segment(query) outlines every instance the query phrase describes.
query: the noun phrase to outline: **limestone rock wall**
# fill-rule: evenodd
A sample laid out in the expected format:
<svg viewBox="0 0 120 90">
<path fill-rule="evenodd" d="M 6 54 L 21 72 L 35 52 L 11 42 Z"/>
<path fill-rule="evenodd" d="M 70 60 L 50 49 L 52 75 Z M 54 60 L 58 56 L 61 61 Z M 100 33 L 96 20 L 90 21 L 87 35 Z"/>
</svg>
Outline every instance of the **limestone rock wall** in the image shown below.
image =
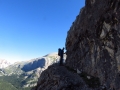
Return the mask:
<svg viewBox="0 0 120 90">
<path fill-rule="evenodd" d="M 67 50 L 66 55 L 67 53 L 66 65 L 76 70 L 78 69 L 100 79 L 101 84 L 105 86 L 107 90 L 120 90 L 120 0 L 86 0 L 85 3 L 85 7 L 82 8 L 79 14 L 68 32 L 67 38 L 66 41 L 66 48 Z"/>
<path fill-rule="evenodd" d="M 32 89 L 33 90 L 93 90 L 93 89 L 92 89 L 88 88 L 88 87 L 79 75 L 70 71 L 67 70 L 64 66 L 60 66 L 56 64 L 49 66 L 48 69 L 47 69 L 44 71 L 42 73 L 37 83 L 37 86 Z M 95 90 L 99 90 L 98 89 L 94 89 Z"/>
</svg>

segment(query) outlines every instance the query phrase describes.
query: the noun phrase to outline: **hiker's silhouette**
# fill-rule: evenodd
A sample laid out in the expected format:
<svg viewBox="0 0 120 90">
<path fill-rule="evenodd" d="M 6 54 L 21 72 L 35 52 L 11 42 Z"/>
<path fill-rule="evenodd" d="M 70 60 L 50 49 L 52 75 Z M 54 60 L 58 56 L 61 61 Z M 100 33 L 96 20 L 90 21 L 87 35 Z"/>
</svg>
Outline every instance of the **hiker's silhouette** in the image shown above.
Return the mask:
<svg viewBox="0 0 120 90">
<path fill-rule="evenodd" d="M 64 52 L 64 48 L 62 49 L 59 48 L 58 50 L 58 54 L 60 57 L 60 65 L 63 65 L 63 58 Z"/>
</svg>

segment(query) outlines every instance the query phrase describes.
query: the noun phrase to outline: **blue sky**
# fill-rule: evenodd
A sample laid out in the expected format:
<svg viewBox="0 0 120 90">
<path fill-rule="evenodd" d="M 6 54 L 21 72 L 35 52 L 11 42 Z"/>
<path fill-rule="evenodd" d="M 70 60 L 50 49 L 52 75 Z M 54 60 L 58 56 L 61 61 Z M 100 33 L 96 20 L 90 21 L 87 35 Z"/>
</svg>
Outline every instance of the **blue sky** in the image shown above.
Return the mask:
<svg viewBox="0 0 120 90">
<path fill-rule="evenodd" d="M 84 6 L 85 0 L 0 0 L 0 58 L 3 59 L 14 61 L 24 60 L 28 60 L 34 58 L 40 57 L 49 53 L 56 52 L 58 51 L 58 47 L 59 48 L 65 47 L 65 41 L 67 36 L 67 32 L 78 14 L 79 14 L 81 8 Z"/>
</svg>

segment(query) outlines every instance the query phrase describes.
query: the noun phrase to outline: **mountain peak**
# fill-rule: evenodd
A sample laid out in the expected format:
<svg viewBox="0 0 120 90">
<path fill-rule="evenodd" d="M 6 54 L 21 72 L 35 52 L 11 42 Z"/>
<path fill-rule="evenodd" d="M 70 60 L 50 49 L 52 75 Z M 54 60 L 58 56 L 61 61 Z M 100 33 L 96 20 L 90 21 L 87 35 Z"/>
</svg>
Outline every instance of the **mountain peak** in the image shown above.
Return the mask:
<svg viewBox="0 0 120 90">
<path fill-rule="evenodd" d="M 44 57 L 51 56 L 58 56 L 58 53 L 56 52 L 52 52 L 54 53 L 50 53 L 44 56 Z"/>
<path fill-rule="evenodd" d="M 11 63 L 8 61 L 4 59 L 0 59 L 0 68 L 4 68 L 10 65 Z"/>
</svg>

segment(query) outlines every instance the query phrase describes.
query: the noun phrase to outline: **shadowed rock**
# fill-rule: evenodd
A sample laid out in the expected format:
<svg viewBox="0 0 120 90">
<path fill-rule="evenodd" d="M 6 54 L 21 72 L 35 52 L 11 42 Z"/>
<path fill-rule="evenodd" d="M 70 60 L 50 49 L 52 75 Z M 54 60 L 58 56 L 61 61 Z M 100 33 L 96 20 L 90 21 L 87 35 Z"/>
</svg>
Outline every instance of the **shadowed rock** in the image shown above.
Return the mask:
<svg viewBox="0 0 120 90">
<path fill-rule="evenodd" d="M 41 58 L 37 60 L 36 61 L 30 62 L 24 65 L 22 69 L 22 70 L 26 72 L 29 71 L 33 70 L 40 67 L 41 68 L 43 68 L 45 66 L 45 62 L 46 62 L 45 58 Z"/>
<path fill-rule="evenodd" d="M 85 5 L 86 6 L 82 8 L 80 13 L 76 18 L 76 19 L 68 32 L 67 38 L 66 41 L 66 47 L 67 51 L 66 53 L 67 57 L 66 61 L 66 65 L 76 70 L 81 70 L 95 77 L 97 77 L 100 79 L 100 83 L 106 87 L 106 90 L 119 90 L 120 88 L 120 16 L 120 0 L 86 0 Z"/>
<path fill-rule="evenodd" d="M 38 81 L 37 86 L 32 90 L 83 90 L 85 88 L 86 90 L 90 90 L 92 89 L 88 89 L 87 85 L 85 83 L 80 76 L 76 73 L 74 73 L 68 70 L 63 66 L 59 66 L 58 64 L 54 64 L 54 65 L 47 67 L 49 68 L 42 72 L 42 73 Z"/>
<path fill-rule="evenodd" d="M 120 90 L 120 0 L 86 0 L 85 3 L 85 7 L 82 8 L 79 14 L 68 32 L 66 42 L 66 53 L 67 57 L 66 62 L 66 67 L 67 67 L 71 68 L 68 70 L 63 66 L 58 66 L 54 65 L 50 67 L 42 73 L 38 81 L 38 83 L 35 89 L 33 90 Z M 73 73 L 74 69 L 78 73 Z M 96 85 L 99 87 L 94 87 Z M 81 74 L 80 76 L 77 74 Z"/>
</svg>

